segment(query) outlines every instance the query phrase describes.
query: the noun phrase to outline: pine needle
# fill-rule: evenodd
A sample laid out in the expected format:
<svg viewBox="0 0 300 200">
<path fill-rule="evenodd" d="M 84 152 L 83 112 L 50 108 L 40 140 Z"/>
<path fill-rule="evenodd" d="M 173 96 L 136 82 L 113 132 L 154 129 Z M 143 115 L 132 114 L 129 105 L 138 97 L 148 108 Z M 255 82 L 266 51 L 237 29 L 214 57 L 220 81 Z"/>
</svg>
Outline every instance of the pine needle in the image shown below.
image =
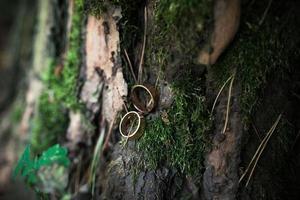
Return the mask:
<svg viewBox="0 0 300 200">
<path fill-rule="evenodd" d="M 224 134 L 226 130 L 228 122 L 229 117 L 230 105 L 232 92 L 232 88 L 235 77 L 235 73 L 234 73 L 231 79 L 230 85 L 229 88 L 228 97 L 227 104 L 226 115 L 224 127 L 222 133 Z"/>
<path fill-rule="evenodd" d="M 220 89 L 218 93 L 216 98 L 215 99 L 214 103 L 211 110 L 211 116 L 213 113 L 213 111 L 216 105 L 218 99 L 221 93 L 228 82 L 232 79 L 233 75 L 231 75 L 225 82 Z"/>
<path fill-rule="evenodd" d="M 281 116 L 281 114 L 280 114 L 276 121 L 273 125 L 269 132 L 269 134 L 267 134 L 267 138 L 257 157 L 257 158 L 251 171 L 247 181 L 246 183 L 246 187 L 247 187 L 249 183 L 255 169 L 257 165 L 258 161 L 261 156 L 261 155 L 265 148 L 268 142 L 275 130 L 280 120 Z"/>
<path fill-rule="evenodd" d="M 242 176 L 240 177 L 239 182 L 240 183 L 246 175 L 248 172 L 254 161 L 254 163 L 253 168 L 252 168 L 249 176 L 247 180 L 246 186 L 246 188 L 252 176 L 258 161 L 269 140 L 272 135 L 274 132 L 280 120 L 282 115 L 280 114 L 277 119 L 274 123 L 261 142 L 256 151 L 254 155 L 251 160 Z"/>
<path fill-rule="evenodd" d="M 136 83 L 137 83 L 137 79 L 134 72 L 133 67 L 127 52 L 125 48 L 124 50 L 125 56 L 129 65 L 130 70 L 135 82 Z"/>
<path fill-rule="evenodd" d="M 146 42 L 147 26 L 147 7 L 145 7 L 144 12 L 144 30 L 143 43 L 141 55 L 138 71 L 138 83 L 140 83 L 142 79 L 142 73 L 143 69 L 142 69 L 144 57 L 145 48 Z"/>
<path fill-rule="evenodd" d="M 269 10 L 273 0 L 269 0 L 267 7 L 265 10 L 261 19 L 259 22 L 259 26 L 261 26 L 262 25 Z"/>
</svg>

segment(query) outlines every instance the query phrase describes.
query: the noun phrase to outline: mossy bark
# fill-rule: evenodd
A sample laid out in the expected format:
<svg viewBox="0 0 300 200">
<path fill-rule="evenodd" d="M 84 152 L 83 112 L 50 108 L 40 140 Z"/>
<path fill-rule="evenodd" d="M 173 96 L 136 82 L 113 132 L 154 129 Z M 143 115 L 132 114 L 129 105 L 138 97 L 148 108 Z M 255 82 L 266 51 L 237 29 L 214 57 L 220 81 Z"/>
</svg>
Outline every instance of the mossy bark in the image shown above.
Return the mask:
<svg viewBox="0 0 300 200">
<path fill-rule="evenodd" d="M 61 0 L 49 1 L 39 0 L 36 30 L 33 48 L 32 68 L 29 77 L 25 110 L 22 115 L 21 126 L 22 133 L 31 137 L 31 142 L 37 154 L 54 143 L 60 143 L 68 147 L 71 163 L 68 188 L 65 190 L 76 198 L 117 199 L 256 199 L 284 197 L 266 184 L 280 179 L 269 171 L 275 166 L 266 162 L 269 158 L 276 163 L 281 180 L 299 182 L 291 177 L 284 179 L 284 174 L 287 170 L 282 160 L 291 161 L 300 151 L 294 146 L 299 142 L 295 139 L 299 128 L 299 118 L 298 109 L 293 109 L 299 102 L 299 71 L 297 67 L 299 52 L 299 19 L 295 8 L 299 8 L 299 3 L 292 1 L 288 3 L 277 1 L 241 1 L 242 13 L 239 12 L 240 1 L 208 0 L 162 0 L 136 1 L 116 0 L 112 1 L 78 0 L 71 1 Z M 147 125 L 143 137 L 134 141 L 124 141 L 119 134 L 118 125 L 121 116 L 125 111 L 124 105 L 130 109 L 134 109 L 130 102 L 130 87 L 136 83 L 132 73 L 139 76 L 140 82 L 155 85 L 160 95 L 158 105 L 154 111 L 145 117 Z M 278 130 L 278 136 L 270 141 L 270 148 L 259 162 L 265 162 L 259 165 L 248 188 L 243 187 L 244 182 L 239 183 L 239 177 L 250 160 L 266 131 L 280 112 L 285 114 Z M 210 110 L 222 85 L 231 76 L 229 82 L 218 98 L 214 111 Z M 100 157 L 96 170 L 92 170 L 93 157 Z M 128 52 L 133 68 L 131 72 L 124 51 Z M 298 158 L 289 168 L 296 169 L 300 162 Z M 95 146 L 103 143 L 100 153 L 94 151 Z M 295 188 L 291 193 L 293 198 L 298 195 Z M 296 141 L 292 148 L 288 148 L 292 140 Z M 287 188 L 281 184 L 278 188 L 282 191 Z M 92 184 L 92 177 L 96 177 L 96 182 Z M 241 22 L 239 30 L 239 18 L 241 13 Z M 280 14 L 281 8 L 287 13 Z M 142 60 L 142 70 L 138 67 Z M 288 27 L 293 30 L 284 32 Z M 227 33 L 219 35 L 223 30 Z M 287 158 L 290 152 L 294 154 Z M 145 13 L 147 21 L 145 25 Z"/>
</svg>

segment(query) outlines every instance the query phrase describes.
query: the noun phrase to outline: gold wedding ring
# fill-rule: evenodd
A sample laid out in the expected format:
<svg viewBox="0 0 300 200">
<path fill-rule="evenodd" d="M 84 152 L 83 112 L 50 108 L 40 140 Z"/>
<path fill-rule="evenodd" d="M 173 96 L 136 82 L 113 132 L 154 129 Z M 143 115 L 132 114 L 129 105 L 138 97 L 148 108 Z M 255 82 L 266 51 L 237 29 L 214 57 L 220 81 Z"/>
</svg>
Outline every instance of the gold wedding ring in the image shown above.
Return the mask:
<svg viewBox="0 0 300 200">
<path fill-rule="evenodd" d="M 143 115 L 147 114 L 153 110 L 157 104 L 158 96 L 157 90 L 153 86 L 149 85 L 134 85 L 131 90 L 131 100 L 133 104 L 133 105 L 138 111 L 139 112 L 133 111 L 127 112 L 122 118 L 119 125 L 119 129 L 120 133 L 124 138 L 131 139 L 137 139 L 143 135 L 145 127 L 145 120 Z"/>
<path fill-rule="evenodd" d="M 121 134 L 124 138 L 131 139 L 137 139 L 143 134 L 145 126 L 145 122 L 144 117 L 137 112 L 135 111 L 130 111 L 125 114 L 121 120 L 119 126 L 119 130 Z"/>
<path fill-rule="evenodd" d="M 131 100 L 135 108 L 140 112 L 144 114 L 146 114 L 152 111 L 155 107 L 157 103 L 158 94 L 156 88 L 150 85 L 134 85 L 131 90 Z M 147 98 L 148 95 L 148 100 Z"/>
</svg>

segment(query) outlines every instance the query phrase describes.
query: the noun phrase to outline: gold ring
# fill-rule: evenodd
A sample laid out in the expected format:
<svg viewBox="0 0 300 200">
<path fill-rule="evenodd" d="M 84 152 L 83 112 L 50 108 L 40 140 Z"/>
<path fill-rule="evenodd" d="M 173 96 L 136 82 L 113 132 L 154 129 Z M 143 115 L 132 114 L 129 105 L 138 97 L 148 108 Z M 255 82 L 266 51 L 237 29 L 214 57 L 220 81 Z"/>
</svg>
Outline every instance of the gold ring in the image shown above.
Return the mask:
<svg viewBox="0 0 300 200">
<path fill-rule="evenodd" d="M 119 125 L 119 130 L 121 135 L 126 138 L 131 139 L 137 139 L 143 134 L 145 126 L 145 121 L 143 116 L 141 116 L 138 112 L 134 111 L 129 111 L 131 112 L 127 112 L 122 118 Z"/>
<path fill-rule="evenodd" d="M 144 113 L 148 113 L 152 111 L 155 107 L 157 103 L 158 97 L 157 91 L 154 86 L 148 85 L 134 85 L 131 90 L 131 99 L 134 106 L 139 112 Z M 146 93 L 150 96 L 150 100 L 143 102 L 143 97 L 141 97 L 141 91 L 146 91 Z M 146 98 L 145 96 L 144 98 Z"/>
</svg>

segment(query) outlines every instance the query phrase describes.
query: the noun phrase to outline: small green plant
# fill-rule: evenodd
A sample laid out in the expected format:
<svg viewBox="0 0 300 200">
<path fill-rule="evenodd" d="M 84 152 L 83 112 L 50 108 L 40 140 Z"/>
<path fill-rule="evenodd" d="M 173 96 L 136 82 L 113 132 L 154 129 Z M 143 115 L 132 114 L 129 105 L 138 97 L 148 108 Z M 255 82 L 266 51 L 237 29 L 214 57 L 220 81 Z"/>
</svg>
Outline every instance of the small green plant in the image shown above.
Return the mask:
<svg viewBox="0 0 300 200">
<path fill-rule="evenodd" d="M 37 156 L 32 159 L 31 154 L 30 146 L 28 145 L 25 149 L 16 166 L 13 173 L 13 177 L 14 179 L 18 176 L 20 175 L 28 185 L 34 188 L 36 192 L 40 192 L 40 190 L 37 186 L 37 184 L 41 181 L 39 177 L 40 177 L 38 173 L 43 169 L 48 167 L 57 166 L 63 167 L 59 169 L 67 168 L 69 166 L 70 162 L 67 156 L 67 152 L 66 148 L 61 147 L 58 143 L 45 151 L 40 155 L 42 156 Z"/>
</svg>

